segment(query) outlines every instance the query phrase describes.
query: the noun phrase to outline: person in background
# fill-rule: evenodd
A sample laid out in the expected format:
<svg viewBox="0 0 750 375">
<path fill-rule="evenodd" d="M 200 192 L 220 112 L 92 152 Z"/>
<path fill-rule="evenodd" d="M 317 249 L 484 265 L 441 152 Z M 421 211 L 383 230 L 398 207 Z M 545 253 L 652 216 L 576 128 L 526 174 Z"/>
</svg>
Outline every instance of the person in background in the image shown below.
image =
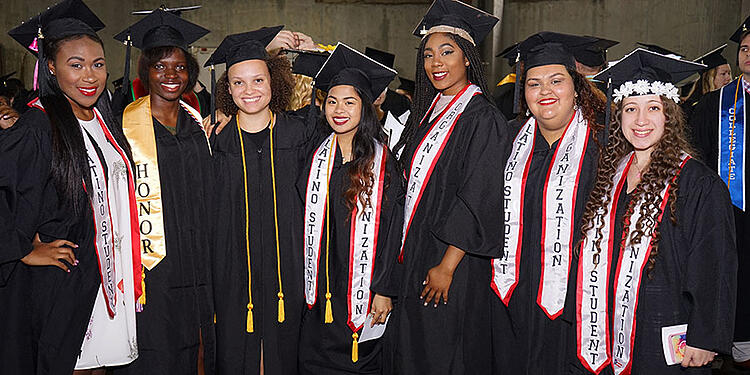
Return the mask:
<svg viewBox="0 0 750 375">
<path fill-rule="evenodd" d="M 699 78 L 694 84 L 681 105 L 687 121 L 689 122 L 694 108 L 705 94 L 718 90 L 733 80 L 732 71 L 731 67 L 722 54 L 727 45 L 727 43 L 696 59 L 695 61 L 707 66 L 704 70 L 700 72 Z"/>
</svg>

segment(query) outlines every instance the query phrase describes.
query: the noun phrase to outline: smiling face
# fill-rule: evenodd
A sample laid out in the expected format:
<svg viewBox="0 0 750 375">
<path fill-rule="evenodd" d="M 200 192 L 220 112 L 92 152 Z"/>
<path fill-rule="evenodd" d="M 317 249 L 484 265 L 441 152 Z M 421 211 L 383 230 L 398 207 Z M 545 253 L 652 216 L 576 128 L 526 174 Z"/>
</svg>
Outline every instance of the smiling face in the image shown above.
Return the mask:
<svg viewBox="0 0 750 375">
<path fill-rule="evenodd" d="M 621 115 L 621 124 L 623 135 L 636 151 L 644 151 L 650 153 L 662 137 L 665 131 L 666 116 L 664 110 L 664 105 L 659 95 L 643 95 L 641 96 L 633 96 L 623 99 Z"/>
<path fill-rule="evenodd" d="M 70 103 L 74 113 L 79 118 L 86 119 L 90 118 L 90 111 L 105 88 L 107 74 L 103 48 L 99 43 L 88 37 L 82 37 L 61 43 L 54 57 L 54 61 L 48 61 L 48 67 L 57 80 L 58 85 Z"/>
<path fill-rule="evenodd" d="M 550 131 L 557 131 L 566 127 L 573 115 L 576 95 L 574 82 L 564 65 L 545 65 L 532 68 L 527 71 L 524 92 L 526 102 L 529 109 L 536 119 L 540 126 Z"/>
<path fill-rule="evenodd" d="M 325 115 L 328 123 L 337 135 L 354 135 L 360 122 L 362 110 L 362 101 L 359 95 L 353 86 L 347 85 L 339 85 L 331 88 L 328 93 L 325 103 Z"/>
<path fill-rule="evenodd" d="M 446 95 L 455 95 L 468 84 L 467 71 L 469 61 L 453 39 L 446 33 L 434 33 L 428 37 L 423 54 L 425 71 L 434 88 Z"/>
<path fill-rule="evenodd" d="M 716 74 L 713 80 L 713 85 L 716 90 L 731 82 L 732 80 L 732 73 L 731 68 L 729 64 L 724 64 L 716 67 Z"/>
<path fill-rule="evenodd" d="M 267 64 L 262 60 L 248 60 L 232 65 L 229 69 L 227 75 L 229 86 L 229 91 L 235 104 L 242 111 L 248 114 L 255 114 L 267 109 L 272 98 L 271 79 Z"/>
<path fill-rule="evenodd" d="M 178 48 L 173 48 L 172 51 L 149 67 L 148 72 L 149 93 L 160 97 L 168 101 L 174 101 L 178 100 L 187 88 L 189 79 L 187 67 L 187 60 L 184 52 Z"/>
</svg>

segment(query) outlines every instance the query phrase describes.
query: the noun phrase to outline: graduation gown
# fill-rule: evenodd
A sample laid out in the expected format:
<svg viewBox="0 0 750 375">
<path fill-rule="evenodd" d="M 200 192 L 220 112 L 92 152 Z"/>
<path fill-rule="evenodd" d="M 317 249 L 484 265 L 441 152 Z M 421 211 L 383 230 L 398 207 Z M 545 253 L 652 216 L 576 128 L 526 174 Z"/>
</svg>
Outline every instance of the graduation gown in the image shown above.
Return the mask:
<svg viewBox="0 0 750 375">
<path fill-rule="evenodd" d="M 115 374 L 196 374 L 201 337 L 204 345 L 204 366 L 207 374 L 213 373 L 214 359 L 213 309 L 210 266 L 211 257 L 210 232 L 212 218 L 207 214 L 211 205 L 210 189 L 213 185 L 212 160 L 203 130 L 199 125 L 184 109 L 180 108 L 175 136 L 154 118 L 154 132 L 156 143 L 163 207 L 164 234 L 166 239 L 166 256 L 152 271 L 144 270 L 146 303 L 142 312 L 137 314 L 137 331 L 139 343 L 139 358 L 131 364 L 115 370 Z"/>
<path fill-rule="evenodd" d="M 396 312 L 397 342 L 395 363 L 397 374 L 486 374 L 490 372 L 492 359 L 490 324 L 490 298 L 496 298 L 490 288 L 491 270 L 490 258 L 501 257 L 503 244 L 502 172 L 511 142 L 508 126 L 502 115 L 484 95 L 476 95 L 468 102 L 443 150 L 425 187 L 419 204 L 416 208 L 404 246 L 403 257 L 405 272 Z M 449 244 L 464 250 L 466 254 L 454 272 L 447 305 L 425 307 L 420 297 L 428 270 L 440 263 Z M 416 148 L 431 127 L 425 123 L 418 129 L 413 142 L 405 148 L 401 157 L 402 165 L 409 169 Z"/>
<path fill-rule="evenodd" d="M 514 109 L 514 94 L 515 82 L 509 82 L 495 87 L 492 95 L 496 106 L 507 119 L 511 119 L 515 118 Z"/>
<path fill-rule="evenodd" d="M 92 212 L 85 209 L 77 216 L 71 214 L 72 208 L 60 204 L 51 174 L 52 146 L 50 119 L 40 109 L 31 108 L 9 129 L 3 131 L 0 140 L 0 206 L 3 223 L 9 224 L 0 229 L 0 300 L 3 307 L 0 311 L 0 361 L 3 365 L 3 372 L 10 374 L 71 374 L 76 364 L 101 281 L 94 241 L 95 230 Z M 69 266 L 70 274 L 54 266 L 28 266 L 19 261 L 32 250 L 32 239 L 37 232 L 44 243 L 63 238 L 80 246 L 74 250 L 79 266 Z"/>
<path fill-rule="evenodd" d="M 750 214 L 734 206 L 734 217 L 737 239 L 737 248 L 739 271 L 738 276 L 737 305 L 734 341 L 750 341 L 750 298 L 746 298 L 750 293 Z M 720 90 L 716 90 L 703 96 L 700 102 L 696 105 L 689 123 L 689 127 L 693 136 L 694 146 L 698 149 L 701 159 L 712 170 L 718 173 L 718 145 L 719 139 L 718 130 L 719 98 Z M 750 95 L 742 89 L 746 106 L 750 99 Z M 750 176 L 750 168 L 746 161 L 744 173 L 746 177 Z M 750 201 L 750 195 L 747 188 L 745 194 L 745 202 Z M 746 133 L 749 125 L 745 124 Z"/>
<path fill-rule="evenodd" d="M 522 244 L 518 281 L 507 307 L 496 294 L 492 300 L 493 341 L 495 352 L 494 374 L 521 374 L 538 375 L 561 374 L 571 361 L 575 360 L 575 318 L 577 257 L 571 253 L 567 292 L 563 314 L 551 321 L 537 302 L 542 266 L 542 249 L 541 245 L 545 181 L 560 139 L 550 146 L 537 127 L 535 142 L 523 198 L 524 206 Z M 599 152 L 595 133 L 591 130 L 578 181 L 578 188 L 575 201 L 573 238 L 571 242 L 574 247 L 580 240 L 580 220 L 595 179 Z M 518 122 L 512 121 L 513 126 L 518 126 Z"/>
<path fill-rule="evenodd" d="M 214 241 L 214 294 L 216 310 L 217 359 L 217 374 L 259 374 L 262 341 L 265 374 L 297 374 L 297 351 L 304 300 L 301 242 L 302 203 L 294 187 L 307 154 L 303 122 L 284 114 L 277 114 L 274 129 L 274 158 L 280 263 L 285 310 L 285 321 L 278 323 L 278 300 L 279 284 L 277 270 L 276 237 L 274 219 L 274 195 L 272 185 L 269 133 L 267 128 L 261 145 L 255 145 L 248 132 L 242 132 L 247 167 L 250 254 L 254 332 L 246 332 L 246 321 L 248 298 L 248 263 L 246 245 L 245 195 L 242 157 L 235 116 L 228 124 L 224 131 L 214 137 L 213 152 L 215 161 L 216 229 Z"/>
<path fill-rule="evenodd" d="M 305 310 L 300 338 L 300 374 L 308 375 L 325 374 L 381 374 L 383 366 L 391 365 L 383 357 L 383 352 L 390 341 L 389 335 L 394 331 L 393 318 L 389 323 L 385 337 L 365 342 L 358 346 L 359 357 L 356 363 L 352 362 L 352 330 L 347 323 L 348 313 L 348 292 L 350 262 L 351 212 L 345 205 L 343 194 L 349 187 L 348 171 L 351 164 L 342 164 L 342 154 L 337 146 L 329 184 L 330 253 L 329 274 L 333 320 L 330 324 L 324 323 L 326 298 L 325 225 L 323 229 L 317 279 L 317 303 L 311 308 Z M 386 164 L 384 186 L 380 211 L 380 220 L 370 290 L 370 304 L 376 293 L 393 297 L 398 291 L 400 266 L 396 263 L 400 248 L 404 198 L 403 179 L 394 157 L 388 150 Z M 304 200 L 312 158 L 308 158 L 305 169 L 297 183 L 297 189 Z"/>
<path fill-rule="evenodd" d="M 680 365 L 667 366 L 662 347 L 661 328 L 688 323 L 687 345 L 720 353 L 730 353 L 732 344 L 737 277 L 737 262 L 731 204 L 728 191 L 722 180 L 701 162 L 691 159 L 684 166 L 678 178 L 677 225 L 673 224 L 669 216 L 672 208 L 668 204 L 659 227 L 660 237 L 654 267 L 649 274 L 648 263 L 643 270 L 638 296 L 635 324 L 635 338 L 632 354 L 632 374 L 656 375 L 683 374 L 711 374 L 710 367 L 682 369 Z M 624 216 L 631 197 L 624 186 L 618 202 L 614 238 L 622 238 Z M 620 255 L 620 241 L 615 241 L 610 267 L 609 314 L 611 319 L 613 313 L 614 277 Z M 587 373 L 578 361 L 574 373 Z M 611 365 L 602 370 L 601 374 L 612 375 Z"/>
</svg>

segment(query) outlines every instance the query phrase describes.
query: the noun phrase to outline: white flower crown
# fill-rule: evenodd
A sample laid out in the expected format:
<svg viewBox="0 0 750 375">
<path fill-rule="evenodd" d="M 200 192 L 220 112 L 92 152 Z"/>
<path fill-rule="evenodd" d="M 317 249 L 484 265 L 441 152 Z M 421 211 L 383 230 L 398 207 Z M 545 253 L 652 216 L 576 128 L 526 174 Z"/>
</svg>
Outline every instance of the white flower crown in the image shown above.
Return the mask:
<svg viewBox="0 0 750 375">
<path fill-rule="evenodd" d="M 645 80 L 639 80 L 636 82 L 629 81 L 622 84 L 619 88 L 614 90 L 613 99 L 615 103 L 622 101 L 625 98 L 634 95 L 644 95 L 653 94 L 666 97 L 678 104 L 680 100 L 678 88 L 671 83 L 667 82 L 661 82 L 657 81 L 650 83 Z"/>
</svg>

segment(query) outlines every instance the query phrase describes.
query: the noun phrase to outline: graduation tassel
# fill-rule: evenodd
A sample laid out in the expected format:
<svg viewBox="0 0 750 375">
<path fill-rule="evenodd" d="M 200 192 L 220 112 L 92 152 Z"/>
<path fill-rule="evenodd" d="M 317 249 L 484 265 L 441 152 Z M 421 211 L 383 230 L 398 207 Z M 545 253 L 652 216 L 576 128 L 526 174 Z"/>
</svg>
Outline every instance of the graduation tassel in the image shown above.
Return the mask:
<svg viewBox="0 0 750 375">
<path fill-rule="evenodd" d="M 515 77 L 514 92 L 513 113 L 516 114 L 520 113 L 520 81 L 521 77 L 520 50 L 517 54 L 515 62 Z"/>
<path fill-rule="evenodd" d="M 325 314 L 325 321 L 323 321 L 327 324 L 329 324 L 333 322 L 333 318 L 331 300 L 331 293 L 327 292 L 325 296 L 326 297 Z"/>
<path fill-rule="evenodd" d="M 142 270 L 141 285 L 142 289 L 142 293 L 137 302 L 141 307 L 146 304 L 146 296 L 145 273 L 145 269 Z"/>
<path fill-rule="evenodd" d="M 354 364 L 358 361 L 358 335 L 356 332 L 352 334 L 353 341 L 352 342 L 352 346 L 351 359 Z"/>
<path fill-rule="evenodd" d="M 129 78 L 130 72 L 131 48 L 132 43 L 131 40 L 131 36 L 128 32 L 127 38 L 125 44 L 126 44 L 125 61 L 124 72 L 122 84 L 122 98 L 124 99 L 123 103 L 125 103 L 128 95 L 128 88 L 131 86 Z"/>
<path fill-rule="evenodd" d="M 318 108 L 316 104 L 316 93 L 315 82 L 314 79 L 311 83 L 312 90 L 311 97 L 310 107 L 307 116 L 306 121 L 306 125 L 312 125 L 316 121 L 317 113 Z"/>
<path fill-rule="evenodd" d="M 33 86 L 34 89 L 40 89 L 39 82 L 39 74 L 40 65 L 45 64 L 44 57 L 44 42 L 43 44 L 44 36 L 42 32 L 41 24 L 38 29 L 37 40 L 37 60 L 35 68 L 35 74 Z M 49 69 L 45 66 L 41 66 L 41 69 Z M 42 94 L 40 91 L 40 97 Z"/>
<path fill-rule="evenodd" d="M 278 302 L 278 312 L 277 319 L 279 323 L 283 323 L 285 320 L 284 296 L 281 273 L 280 256 L 279 233 L 277 205 L 276 184 L 275 177 L 274 154 L 274 143 L 273 132 L 275 124 L 275 115 L 271 111 L 271 122 L 269 127 L 270 149 L 270 158 L 271 166 L 272 184 L 274 215 L 276 249 L 277 267 L 277 273 L 279 289 L 277 295 L 279 299 Z"/>
<path fill-rule="evenodd" d="M 211 125 L 214 125 L 216 122 L 216 108 L 215 99 L 216 101 L 215 91 L 216 81 L 214 64 L 209 67 L 210 72 L 211 82 L 211 93 L 210 91 L 211 97 L 210 107 L 211 115 Z M 214 133 L 212 130 L 212 134 Z"/>
<path fill-rule="evenodd" d="M 605 110 L 605 119 L 604 136 L 604 140 L 603 144 L 605 147 L 608 143 L 610 122 L 612 98 L 612 83 L 611 76 L 612 75 L 608 76 L 607 89 L 607 102 Z"/>
<path fill-rule="evenodd" d="M 244 190 L 245 196 L 245 236 L 247 261 L 248 277 L 248 295 L 246 331 L 249 333 L 254 333 L 253 315 L 252 290 L 252 281 L 249 236 L 249 208 L 248 193 L 247 170 L 244 145 L 239 122 L 237 122 L 237 130 L 239 138 L 241 153 L 243 169 Z"/>
</svg>

